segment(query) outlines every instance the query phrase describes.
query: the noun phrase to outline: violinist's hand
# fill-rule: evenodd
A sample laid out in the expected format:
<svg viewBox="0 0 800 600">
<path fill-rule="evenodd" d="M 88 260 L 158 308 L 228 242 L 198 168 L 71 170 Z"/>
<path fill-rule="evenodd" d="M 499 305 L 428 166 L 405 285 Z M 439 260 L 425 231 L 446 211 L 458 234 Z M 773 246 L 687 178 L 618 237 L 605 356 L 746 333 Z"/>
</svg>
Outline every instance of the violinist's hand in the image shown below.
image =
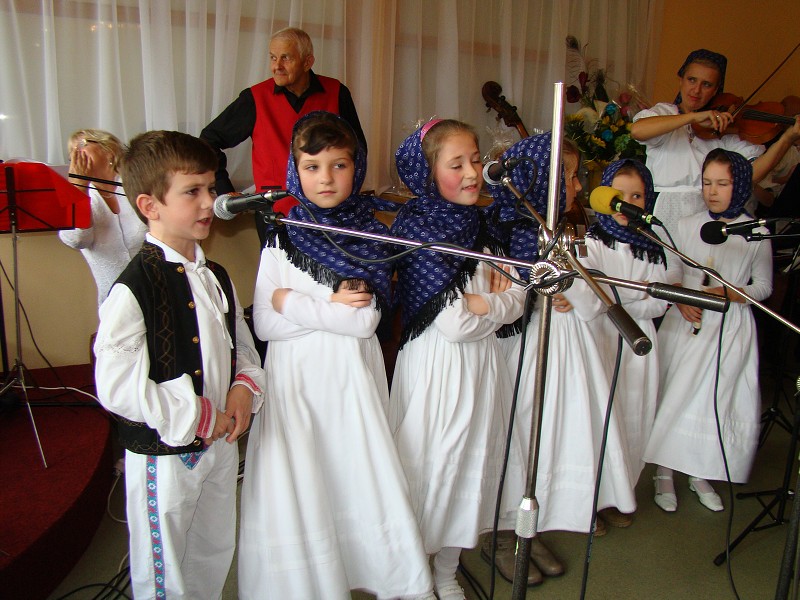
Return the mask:
<svg viewBox="0 0 800 600">
<path fill-rule="evenodd" d="M 703 111 L 695 113 L 696 117 L 696 122 L 703 127 L 707 127 L 722 134 L 733 121 L 733 116 L 728 112 L 723 112 L 712 109 L 713 110 Z"/>
<path fill-rule="evenodd" d="M 800 115 L 796 115 L 793 127 L 787 129 L 786 135 L 788 135 L 792 143 L 794 144 L 800 141 Z"/>
</svg>

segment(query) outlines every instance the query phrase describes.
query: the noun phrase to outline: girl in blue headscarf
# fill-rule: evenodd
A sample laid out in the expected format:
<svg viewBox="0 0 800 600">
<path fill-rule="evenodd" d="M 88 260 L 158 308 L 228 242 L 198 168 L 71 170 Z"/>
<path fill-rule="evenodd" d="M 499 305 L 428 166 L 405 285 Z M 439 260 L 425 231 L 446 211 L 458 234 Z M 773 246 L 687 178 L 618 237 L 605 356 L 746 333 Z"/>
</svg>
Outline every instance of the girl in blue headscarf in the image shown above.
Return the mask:
<svg viewBox="0 0 800 600">
<path fill-rule="evenodd" d="M 582 280 L 576 279 L 570 288 L 554 298 L 550 330 L 536 491 L 539 504 L 538 531 L 563 530 L 588 533 L 593 521 L 593 494 L 610 382 L 605 354 L 604 329 L 595 323 L 606 319 L 601 303 Z M 530 189 L 528 198 L 532 207 L 545 216 L 550 175 L 551 136 L 549 132 L 521 140 L 506 151 L 502 157 L 528 159 L 512 171 L 511 180 L 520 191 Z M 636 506 L 621 429 L 614 410 L 611 421 L 598 505 L 599 509 L 614 507 L 625 513 L 633 512 Z M 492 187 L 495 202 L 492 211 L 496 235 L 503 235 L 509 246 L 511 256 L 535 261 L 539 258 L 537 222 L 519 216 L 514 209 L 515 199 L 506 188 Z M 526 452 L 530 442 L 539 324 L 543 302 L 538 298 L 531 321 L 525 329 L 526 343 L 514 432 Z M 559 208 L 568 210 L 581 189 L 576 173 L 581 160 L 574 146 L 565 145 L 563 160 L 564 167 Z M 509 368 L 516 373 L 522 335 L 500 339 Z M 605 524 L 598 518 L 596 535 L 603 535 Z"/>
<path fill-rule="evenodd" d="M 707 209 L 679 221 L 675 242 L 683 252 L 698 262 L 714 269 L 735 288 L 727 290 L 732 304 L 725 314 L 675 304 L 667 313 L 658 332 L 661 377 L 659 407 L 644 459 L 657 465 L 655 503 L 670 513 L 678 508 L 672 473 L 676 470 L 689 475 L 689 488 L 697 494 L 701 503 L 712 511 L 724 510 L 722 502 L 707 480 L 727 480 L 717 433 L 716 417 L 719 416 L 730 481 L 744 484 L 748 478 L 759 436 L 760 401 L 755 323 L 750 306 L 736 290 L 742 290 L 759 301 L 768 297 L 772 290 L 771 244 L 769 240 L 749 242 L 742 236 L 731 236 L 722 244 L 708 244 L 699 237 L 702 226 L 711 220 L 733 223 L 751 219 L 743 210 L 752 188 L 752 167 L 744 156 L 721 149 L 710 152 L 703 165 L 702 193 Z M 703 273 L 669 258 L 667 272 L 668 282 L 695 289 L 703 288 Z M 717 349 L 724 319 L 716 405 L 714 401 L 717 372 Z M 712 281 L 705 290 L 723 295 L 723 288 Z M 769 233 L 764 227 L 755 232 Z M 692 325 L 701 323 L 700 331 Z"/>
<path fill-rule="evenodd" d="M 658 198 L 653 212 L 673 235 L 679 219 L 696 213 L 703 208 L 703 199 L 700 193 L 701 167 L 704 157 L 714 148 L 724 148 L 738 153 L 753 161 L 753 182 L 757 183 L 770 172 L 794 142 L 800 138 L 800 118 L 765 152 L 764 146 L 755 145 L 725 133 L 733 118 L 726 108 L 712 107 L 710 103 L 714 96 L 723 92 L 727 62 L 723 55 L 701 48 L 690 53 L 677 73 L 679 78 L 679 92 L 673 103 L 660 103 L 636 114 L 630 135 L 646 146 L 648 167 L 652 173 Z M 720 134 L 707 139 L 697 137 L 692 128 L 693 123 L 716 131 Z"/>
<path fill-rule="evenodd" d="M 614 401 L 614 410 L 619 418 L 619 423 L 625 434 L 625 446 L 631 486 L 635 487 L 644 465 L 643 455 L 656 412 L 659 378 L 657 332 L 652 319 L 663 316 L 668 304 L 643 292 L 617 287 L 621 304 L 654 345 L 646 356 L 637 356 L 626 343 L 623 348 Z M 581 262 L 586 266 L 603 272 L 608 276 L 648 283 L 666 283 L 666 262 L 663 248 L 628 227 L 628 218 L 618 213 L 613 215 L 597 214 L 597 220 L 590 228 L 586 237 L 587 258 Z M 634 205 L 652 215 L 655 198 L 651 174 L 643 163 L 625 158 L 612 163 L 604 170 L 601 185 L 616 189 L 624 202 Z M 618 344 L 618 333 L 612 322 L 603 315 L 595 323 L 603 332 L 599 339 L 602 345 L 601 356 L 605 357 L 608 374 L 612 375 Z M 600 513 L 606 522 L 620 526 L 628 526 L 633 518 L 610 508 Z"/>
<path fill-rule="evenodd" d="M 409 499 L 407 485 L 387 421 L 388 385 L 380 346 L 375 334 L 382 312 L 389 304 L 390 250 L 387 244 L 334 234 L 336 247 L 320 232 L 294 225 L 273 230 L 262 253 L 255 289 L 253 318 L 256 335 L 269 342 L 265 363 L 269 401 L 255 418 L 249 440 L 243 490 L 239 566 L 239 597 L 244 598 L 349 598 L 351 589 L 366 589 L 380 598 L 434 598 L 428 560 Z M 361 231 L 388 233 L 375 218 L 371 200 L 358 194 L 366 169 L 365 153 L 350 126 L 336 114 L 314 111 L 295 124 L 287 175 L 287 189 L 300 201 L 287 215 L 295 220 L 319 222 Z M 365 263 L 360 258 L 384 261 Z"/>
<path fill-rule="evenodd" d="M 485 262 L 425 250 L 412 253 L 397 263 L 398 289 L 402 312 L 403 334 L 392 384 L 390 408 L 397 446 L 409 481 L 412 501 L 428 553 L 434 554 L 434 583 L 439 599 L 456 600 L 465 596 L 455 577 L 461 549 L 475 547 L 479 534 L 491 529 L 503 457 L 511 383 L 494 331 L 521 316 L 524 291 L 493 271 Z M 394 236 L 428 242 L 445 242 L 481 252 L 490 245 L 481 216 L 476 206 L 481 186 L 481 159 L 474 130 L 455 120 L 431 121 L 403 141 L 396 153 L 397 170 L 403 181 L 416 196 L 401 208 L 391 229 Z M 520 486 L 504 495 L 506 511 L 522 499 Z M 520 468 L 519 449 L 513 449 L 511 461 Z"/>
</svg>

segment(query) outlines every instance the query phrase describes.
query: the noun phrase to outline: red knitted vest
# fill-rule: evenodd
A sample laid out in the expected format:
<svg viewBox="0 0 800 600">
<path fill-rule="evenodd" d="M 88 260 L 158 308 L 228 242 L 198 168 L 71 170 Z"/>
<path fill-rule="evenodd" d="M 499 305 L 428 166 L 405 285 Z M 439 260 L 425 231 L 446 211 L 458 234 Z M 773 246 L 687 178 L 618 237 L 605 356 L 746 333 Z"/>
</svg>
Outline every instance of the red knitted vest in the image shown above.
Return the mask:
<svg viewBox="0 0 800 600">
<path fill-rule="evenodd" d="M 256 107 L 256 121 L 252 136 L 252 163 L 254 182 L 258 191 L 271 187 L 285 188 L 287 166 L 293 126 L 299 118 L 312 111 L 323 110 L 338 114 L 340 82 L 335 79 L 317 75 L 325 93 L 315 93 L 308 96 L 300 112 L 296 114 L 284 95 L 274 93 L 275 85 L 272 78 L 251 87 Z"/>
</svg>

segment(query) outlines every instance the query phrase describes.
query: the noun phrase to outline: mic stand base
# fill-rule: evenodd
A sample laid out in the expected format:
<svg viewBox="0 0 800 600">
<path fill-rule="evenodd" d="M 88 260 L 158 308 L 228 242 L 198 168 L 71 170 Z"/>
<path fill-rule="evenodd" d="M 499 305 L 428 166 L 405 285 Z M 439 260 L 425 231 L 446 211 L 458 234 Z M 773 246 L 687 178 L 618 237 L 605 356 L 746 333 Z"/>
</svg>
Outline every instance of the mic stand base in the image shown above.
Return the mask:
<svg viewBox="0 0 800 600">
<path fill-rule="evenodd" d="M 791 482 L 798 443 L 798 435 L 800 431 L 800 407 L 796 406 L 794 412 L 794 421 L 791 436 L 791 440 L 786 461 L 782 486 L 776 489 L 757 492 L 740 493 L 736 495 L 736 499 L 755 498 L 762 505 L 763 509 L 726 549 L 714 558 L 714 565 L 721 566 L 726 560 L 727 555 L 750 533 L 778 526 L 786 522 L 786 509 L 788 501 L 794 499 L 795 494 L 791 487 Z M 769 515 L 772 520 L 760 526 L 761 521 Z M 771 496 L 773 498 L 766 504 L 763 498 Z M 773 510 L 777 507 L 777 511 L 773 515 Z M 800 391 L 795 397 L 800 396 Z"/>
</svg>

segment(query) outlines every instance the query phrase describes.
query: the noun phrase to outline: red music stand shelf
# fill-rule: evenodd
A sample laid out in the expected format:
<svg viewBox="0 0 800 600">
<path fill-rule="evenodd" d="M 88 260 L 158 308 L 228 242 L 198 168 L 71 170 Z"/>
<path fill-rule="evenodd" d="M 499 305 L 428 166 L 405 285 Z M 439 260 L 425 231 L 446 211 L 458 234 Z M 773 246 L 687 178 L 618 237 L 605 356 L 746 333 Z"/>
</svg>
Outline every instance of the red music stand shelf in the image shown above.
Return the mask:
<svg viewBox="0 0 800 600">
<path fill-rule="evenodd" d="M 88 228 L 91 224 L 91 212 L 89 195 L 78 190 L 63 177 L 43 163 L 29 162 L 2 163 L 0 170 L 0 233 L 12 233 L 14 278 L 13 285 L 15 303 L 16 350 L 15 362 L 0 390 L 0 396 L 18 387 L 22 389 L 33 430 L 45 469 L 47 464 L 28 396 L 25 381 L 25 368 L 22 358 L 20 314 L 18 257 L 17 240 L 20 232 L 51 231 L 74 228 Z M 3 322 L 3 355 L 5 363 L 5 330 Z"/>
</svg>

